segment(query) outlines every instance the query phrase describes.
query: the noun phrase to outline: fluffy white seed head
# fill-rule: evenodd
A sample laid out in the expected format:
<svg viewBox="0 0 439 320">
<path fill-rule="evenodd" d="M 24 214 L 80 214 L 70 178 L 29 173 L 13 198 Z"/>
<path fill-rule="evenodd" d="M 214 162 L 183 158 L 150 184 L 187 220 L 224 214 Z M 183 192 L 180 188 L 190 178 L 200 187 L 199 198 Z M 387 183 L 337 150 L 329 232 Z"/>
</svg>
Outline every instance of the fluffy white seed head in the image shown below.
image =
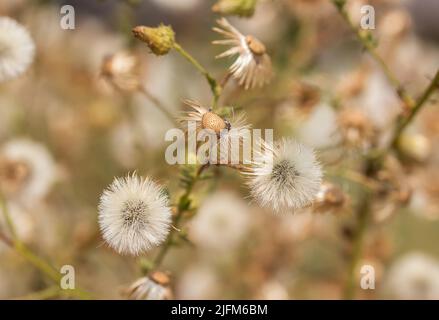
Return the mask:
<svg viewBox="0 0 439 320">
<path fill-rule="evenodd" d="M 432 299 L 439 299 L 439 264 L 437 260 L 421 252 L 411 252 L 398 259 L 391 267 L 386 278 L 384 285 L 385 290 L 392 298 L 401 299 L 423 299 L 427 300 Z"/>
<path fill-rule="evenodd" d="M 134 174 L 123 178 L 116 178 L 113 182 L 103 193 L 100 199 L 99 210 L 99 223 L 103 237 L 109 246 L 121 254 L 126 254 L 137 255 L 161 244 L 166 238 L 168 234 L 171 221 L 171 211 L 168 205 L 168 198 L 164 193 L 162 188 L 149 178 L 142 178 Z"/>
<path fill-rule="evenodd" d="M 263 207 L 269 208 L 276 212 L 282 212 L 302 208 L 311 204 L 319 190 L 322 178 L 322 174 L 321 167 L 316 158 L 313 150 L 291 139 L 282 140 L 282 141 L 273 147 L 264 145 L 264 149 L 256 158 L 250 176 L 249 184 L 253 198 Z"/>
<path fill-rule="evenodd" d="M 35 45 L 27 30 L 13 19 L 6 17 L 0 17 L 0 83 L 13 79 L 25 72 L 33 60 L 35 52 Z"/>
</svg>

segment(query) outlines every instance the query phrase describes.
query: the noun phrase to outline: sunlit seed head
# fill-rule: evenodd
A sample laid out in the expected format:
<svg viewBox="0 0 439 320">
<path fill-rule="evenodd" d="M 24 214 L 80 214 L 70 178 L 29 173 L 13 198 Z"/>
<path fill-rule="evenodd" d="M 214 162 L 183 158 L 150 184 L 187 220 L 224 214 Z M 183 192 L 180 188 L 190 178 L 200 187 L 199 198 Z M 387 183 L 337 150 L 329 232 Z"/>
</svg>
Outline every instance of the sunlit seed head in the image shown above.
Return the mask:
<svg viewBox="0 0 439 320">
<path fill-rule="evenodd" d="M 99 221 L 101 230 L 104 238 L 111 248 L 122 254 L 127 254 L 136 255 L 149 250 L 153 247 L 162 243 L 168 234 L 171 220 L 171 212 L 168 206 L 168 200 L 161 187 L 148 178 L 141 178 L 134 174 L 121 179 L 116 178 L 110 186 L 102 194 L 99 206 Z"/>
</svg>

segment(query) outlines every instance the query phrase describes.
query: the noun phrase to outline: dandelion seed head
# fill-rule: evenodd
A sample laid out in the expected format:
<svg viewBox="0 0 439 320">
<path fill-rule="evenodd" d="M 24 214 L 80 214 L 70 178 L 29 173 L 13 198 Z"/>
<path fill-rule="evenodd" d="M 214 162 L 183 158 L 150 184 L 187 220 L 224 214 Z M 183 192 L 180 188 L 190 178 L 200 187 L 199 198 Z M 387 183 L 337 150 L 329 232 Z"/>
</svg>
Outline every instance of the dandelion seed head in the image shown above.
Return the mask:
<svg viewBox="0 0 439 320">
<path fill-rule="evenodd" d="M 52 156 L 45 146 L 39 143 L 23 138 L 8 141 L 0 150 L 0 183 L 7 192 L 10 198 L 25 205 L 31 205 L 41 200 L 46 196 L 57 179 L 57 173 L 56 164 Z"/>
<path fill-rule="evenodd" d="M 405 255 L 396 261 L 391 267 L 384 283 L 385 291 L 393 297 L 391 298 L 404 299 L 426 299 L 439 299 L 439 264 L 436 260 L 429 256 L 419 252 L 413 252 Z"/>
<path fill-rule="evenodd" d="M 197 214 L 191 222 L 190 229 L 190 235 L 196 244 L 203 248 L 211 250 L 228 250 L 232 248 L 240 242 L 248 229 L 249 225 L 248 207 L 246 203 L 234 194 L 227 192 L 218 192 L 205 200 L 200 207 Z"/>
<path fill-rule="evenodd" d="M 157 278 L 156 272 L 150 276 L 141 278 L 136 281 L 128 288 L 127 293 L 128 298 L 132 300 L 166 300 L 172 298 L 172 293 L 168 286 L 167 287 L 168 283 L 164 283 L 160 282 Z M 160 277 L 161 279 L 161 272 Z"/>
<path fill-rule="evenodd" d="M 238 57 L 229 69 L 234 78 L 238 80 L 239 84 L 244 86 L 247 90 L 258 86 L 261 87 L 270 81 L 272 76 L 272 66 L 270 57 L 266 52 L 266 48 L 264 44 L 254 37 L 250 35 L 246 36 L 243 35 L 224 18 L 217 21 L 221 28 L 214 28 L 214 30 L 224 36 L 225 40 L 219 40 L 212 42 L 215 44 L 232 46 L 231 48 L 216 57 L 219 58 L 230 57 L 238 55 Z"/>
<path fill-rule="evenodd" d="M 276 212 L 280 212 L 302 208 L 311 204 L 315 198 L 319 190 L 321 184 L 322 174 L 321 168 L 314 154 L 313 150 L 291 139 L 283 140 L 273 147 L 268 146 L 264 144 L 263 151 L 256 155 L 255 160 L 249 175 L 249 184 L 252 196 L 261 206 L 269 208 Z"/>
<path fill-rule="evenodd" d="M 171 221 L 171 211 L 168 205 L 168 200 L 161 187 L 148 178 L 142 178 L 134 174 L 123 178 L 116 178 L 113 182 L 103 193 L 100 200 L 99 209 L 99 221 L 101 230 L 104 238 L 107 243 L 120 254 L 127 254 L 136 255 L 149 250 L 153 247 L 157 246 L 163 242 L 168 234 Z"/>
<path fill-rule="evenodd" d="M 24 27 L 14 20 L 8 17 L 0 17 L 0 83 L 10 80 L 19 76 L 24 73 L 33 61 L 35 52 L 35 45 L 27 30 Z"/>
<path fill-rule="evenodd" d="M 140 88 L 140 62 L 135 55 L 124 52 L 120 52 L 115 54 L 106 56 L 103 60 L 101 68 L 101 76 L 117 89 L 124 91 L 134 91 Z"/>
</svg>

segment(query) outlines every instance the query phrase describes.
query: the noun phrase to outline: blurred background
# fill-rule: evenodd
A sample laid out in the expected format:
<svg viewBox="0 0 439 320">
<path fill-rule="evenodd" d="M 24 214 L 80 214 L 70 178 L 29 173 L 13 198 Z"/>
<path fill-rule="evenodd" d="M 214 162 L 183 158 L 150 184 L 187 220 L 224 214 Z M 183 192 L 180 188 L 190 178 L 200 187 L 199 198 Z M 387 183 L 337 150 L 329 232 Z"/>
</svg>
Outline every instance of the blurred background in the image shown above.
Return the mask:
<svg viewBox="0 0 439 320">
<path fill-rule="evenodd" d="M 175 126 L 143 94 L 115 90 L 102 76 L 101 69 L 105 56 L 128 51 L 141 60 L 142 82 L 176 117 L 184 108 L 182 100 L 190 97 L 207 106 L 211 98 L 208 85 L 192 66 L 174 52 L 162 57 L 152 56 L 146 46 L 132 36 L 131 29 L 137 25 L 155 26 L 162 22 L 173 26 L 178 41 L 219 79 L 224 76 L 230 61 L 214 59 L 222 50 L 210 44 L 219 37 L 211 30 L 219 16 L 211 11 L 214 0 L 73 0 L 69 1 L 0 0 L 0 16 L 12 17 L 27 28 L 36 45 L 35 60 L 25 74 L 15 80 L 0 83 L 0 160 L 20 154 L 31 162 L 33 186 L 25 197 L 16 196 L 7 202 L 19 236 L 35 252 L 57 266 L 74 265 L 77 283 L 99 299 L 124 299 L 123 290 L 142 275 L 138 259 L 120 256 L 103 243 L 97 221 L 97 206 L 101 192 L 114 178 L 136 170 L 139 174 L 152 176 L 167 188 L 174 199 L 179 195 L 179 166 L 169 166 L 164 159 L 166 131 Z M 357 168 L 358 161 L 371 142 L 378 145 L 385 139 L 400 108 L 400 100 L 379 67 L 364 51 L 329 0 L 259 0 L 254 17 L 229 19 L 243 34 L 252 34 L 265 43 L 272 59 L 275 76 L 269 85 L 261 89 L 246 91 L 234 83 L 228 85 L 222 97 L 222 104 L 245 112 L 253 128 L 273 128 L 275 137 L 293 136 L 318 150 L 328 181 L 340 188 L 344 199 L 337 207 L 316 212 L 309 210 L 292 215 L 274 215 L 259 208 L 248 199 L 248 192 L 239 173 L 215 167 L 213 180 L 201 185 L 194 194 L 197 213 L 186 225 L 189 243 L 172 249 L 161 268 L 170 275 L 173 296 L 178 299 L 341 299 L 352 247 L 350 235 L 357 185 L 337 174 L 345 168 Z M 432 100 L 410 127 L 400 148 L 402 156 L 393 158 L 382 178 L 393 187 L 374 199 L 373 220 L 365 236 L 362 264 L 375 267 L 375 290 L 358 290 L 357 297 L 364 299 L 439 299 L 439 101 Z M 355 24 L 361 20 L 361 5 L 373 4 L 376 15 L 376 29 L 371 31 L 378 41 L 377 50 L 407 90 L 416 97 L 427 87 L 439 66 L 439 2 L 435 0 L 400 1 L 396 0 L 348 0 L 348 10 Z M 7 246 L 0 242 L 0 299 L 26 297 L 47 287 L 50 281 Z M 75 30 L 62 30 L 60 8 L 64 3 L 75 7 L 76 26 Z M 352 112 L 362 114 L 359 136 L 352 140 Z"/>
</svg>

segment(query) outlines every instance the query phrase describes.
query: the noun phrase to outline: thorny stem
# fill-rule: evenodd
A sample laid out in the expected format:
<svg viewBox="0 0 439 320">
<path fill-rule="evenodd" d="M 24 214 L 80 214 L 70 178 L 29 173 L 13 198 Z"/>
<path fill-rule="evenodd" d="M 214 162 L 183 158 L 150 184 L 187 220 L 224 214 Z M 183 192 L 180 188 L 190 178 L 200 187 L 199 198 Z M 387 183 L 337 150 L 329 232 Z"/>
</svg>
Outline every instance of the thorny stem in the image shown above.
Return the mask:
<svg viewBox="0 0 439 320">
<path fill-rule="evenodd" d="M 4 234 L 0 232 L 0 241 L 4 242 L 8 246 L 13 249 L 26 260 L 58 285 L 62 278 L 61 274 L 52 266 L 44 260 L 31 251 L 25 244 L 20 241 L 15 232 L 15 227 L 11 218 L 7 207 L 6 200 L 0 195 L 0 206 L 2 210 L 4 216 L 11 233 L 12 237 L 11 239 Z M 81 299 L 89 299 L 90 295 L 86 292 L 81 289 L 77 288 L 76 289 L 66 290 L 66 295 L 73 296 L 77 297 Z"/>
<path fill-rule="evenodd" d="M 378 63 L 382 70 L 385 74 L 389 81 L 395 88 L 398 95 L 408 109 L 412 109 L 414 106 L 414 101 L 406 91 L 401 83 L 388 66 L 381 56 L 377 52 L 373 41 L 370 36 L 369 32 L 360 29 L 354 24 L 345 8 L 346 0 L 332 0 L 338 11 L 350 28 L 355 34 L 357 38 L 375 61 Z"/>
<path fill-rule="evenodd" d="M 206 68 L 201 65 L 196 59 L 185 50 L 177 43 L 174 44 L 174 49 L 178 52 L 196 68 L 206 79 L 209 85 L 213 95 L 213 103 L 212 108 L 216 107 L 220 96 L 222 91 L 222 87 L 217 82 L 214 77 L 210 75 Z"/>
<path fill-rule="evenodd" d="M 208 165 L 202 165 L 198 170 L 192 182 L 187 187 L 183 195 L 180 197 L 177 209 L 177 213 L 175 216 L 173 223 L 174 228 L 172 228 L 169 235 L 167 240 L 164 245 L 159 252 L 153 262 L 153 265 L 151 269 L 155 269 L 159 268 L 163 261 L 166 255 L 172 246 L 174 242 L 174 238 L 182 219 L 184 214 L 187 210 L 187 203 L 191 195 L 193 189 L 196 184 L 201 176 L 204 170 L 208 168 Z"/>
<path fill-rule="evenodd" d="M 146 87 L 142 86 L 139 89 L 139 91 L 157 107 L 173 124 L 178 125 L 176 120 L 174 116 L 172 114 L 163 104 L 159 99 L 149 92 L 149 91 Z"/>
<path fill-rule="evenodd" d="M 401 120 L 395 131 L 390 147 L 395 148 L 402 133 L 413 120 L 414 118 L 426 103 L 434 92 L 436 90 L 439 88 L 439 71 L 437 71 L 435 76 L 428 87 L 424 92 L 415 105 L 411 110 L 409 115 Z"/>
</svg>

